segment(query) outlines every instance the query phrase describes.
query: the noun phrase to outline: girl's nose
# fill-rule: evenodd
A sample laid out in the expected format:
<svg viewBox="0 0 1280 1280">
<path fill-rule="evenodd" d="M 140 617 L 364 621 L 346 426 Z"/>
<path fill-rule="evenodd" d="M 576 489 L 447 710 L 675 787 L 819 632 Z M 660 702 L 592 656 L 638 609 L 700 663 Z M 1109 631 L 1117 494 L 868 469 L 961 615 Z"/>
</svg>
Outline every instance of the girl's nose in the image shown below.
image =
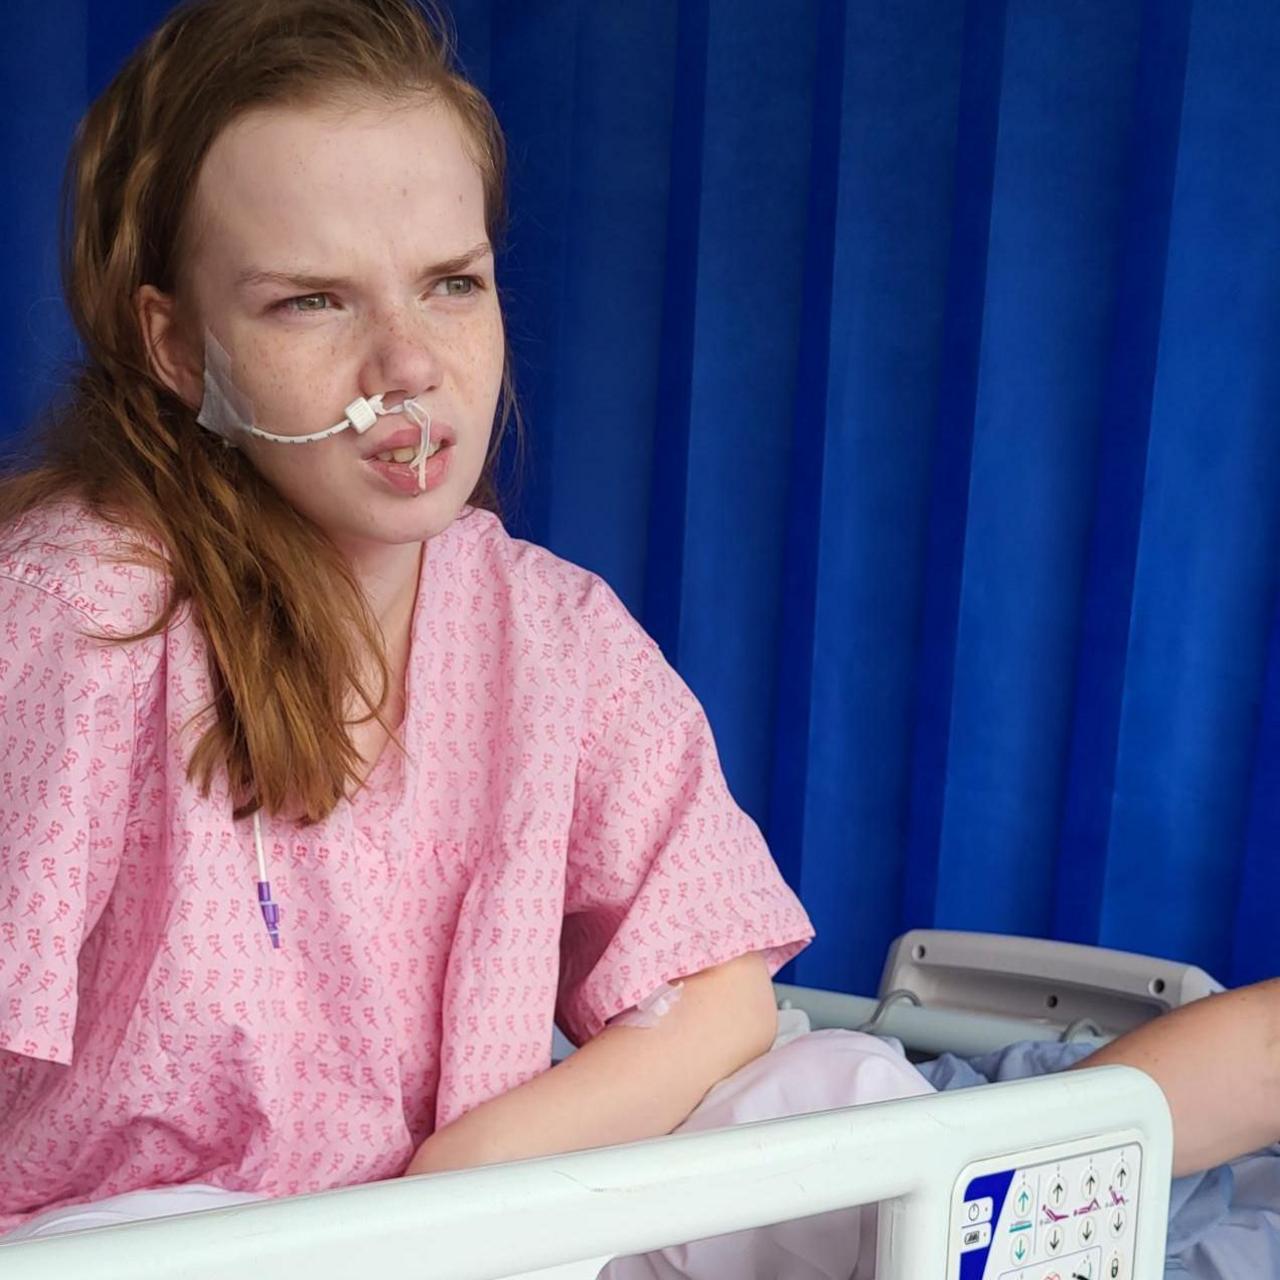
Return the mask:
<svg viewBox="0 0 1280 1280">
<path fill-rule="evenodd" d="M 441 368 L 435 349 L 435 338 L 420 327 L 412 328 L 401 321 L 391 321 L 381 327 L 373 343 L 361 377 L 361 393 L 366 396 L 383 393 L 387 404 L 394 405 L 398 399 L 434 389 L 440 384 Z"/>
</svg>

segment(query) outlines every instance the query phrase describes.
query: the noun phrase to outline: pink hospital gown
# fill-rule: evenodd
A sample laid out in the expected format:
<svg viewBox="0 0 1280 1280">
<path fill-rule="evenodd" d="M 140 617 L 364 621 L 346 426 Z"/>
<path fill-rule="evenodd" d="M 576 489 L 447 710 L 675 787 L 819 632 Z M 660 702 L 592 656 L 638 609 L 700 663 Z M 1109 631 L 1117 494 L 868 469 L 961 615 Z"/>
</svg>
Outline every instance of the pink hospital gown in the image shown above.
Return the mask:
<svg viewBox="0 0 1280 1280">
<path fill-rule="evenodd" d="M 730 799 L 704 715 L 691 694 L 601 579 L 508 536 L 494 516 L 471 511 L 427 547 L 414 617 L 401 753 L 389 747 L 358 794 L 308 829 L 263 817 L 269 876 L 282 911 L 282 949 L 273 952 L 257 904 L 251 823 L 233 821 L 224 788 L 201 798 L 185 767 L 210 690 L 203 635 L 186 609 L 162 635 L 123 645 L 93 641 L 84 632 L 130 633 L 150 622 L 163 597 L 157 573 L 116 559 L 122 534 L 76 505 L 60 504 L 28 517 L 0 554 L 0 1226 L 0 1233 L 40 1210 L 153 1186 L 191 1183 L 283 1196 L 398 1175 L 431 1131 L 547 1068 L 553 1018 L 579 1043 L 668 980 L 759 950 L 775 970 L 813 935 L 752 822 Z"/>
</svg>

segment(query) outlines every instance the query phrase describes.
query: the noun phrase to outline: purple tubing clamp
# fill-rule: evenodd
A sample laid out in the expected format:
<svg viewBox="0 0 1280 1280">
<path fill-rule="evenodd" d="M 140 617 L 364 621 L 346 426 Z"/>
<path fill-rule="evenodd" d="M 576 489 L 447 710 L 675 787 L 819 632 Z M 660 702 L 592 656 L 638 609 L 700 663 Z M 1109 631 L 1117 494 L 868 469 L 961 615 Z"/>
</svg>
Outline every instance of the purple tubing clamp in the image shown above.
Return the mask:
<svg viewBox="0 0 1280 1280">
<path fill-rule="evenodd" d="M 281 944 L 279 927 L 280 915 L 280 908 L 272 899 L 270 881 L 257 881 L 257 890 L 259 905 L 271 942 L 273 949 L 279 949 Z"/>
</svg>

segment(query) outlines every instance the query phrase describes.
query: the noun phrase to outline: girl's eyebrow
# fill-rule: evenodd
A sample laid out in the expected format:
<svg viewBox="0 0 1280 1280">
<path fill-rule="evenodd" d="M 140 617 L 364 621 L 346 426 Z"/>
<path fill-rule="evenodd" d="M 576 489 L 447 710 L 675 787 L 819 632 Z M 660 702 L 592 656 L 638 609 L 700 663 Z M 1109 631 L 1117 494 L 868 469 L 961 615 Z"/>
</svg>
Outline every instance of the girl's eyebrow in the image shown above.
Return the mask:
<svg viewBox="0 0 1280 1280">
<path fill-rule="evenodd" d="M 285 287 L 303 292 L 323 292 L 348 288 L 353 282 L 345 277 L 320 275 L 303 269 L 276 271 L 247 267 L 237 274 L 235 284 L 237 291 L 266 286 Z M 461 273 L 482 259 L 492 255 L 491 245 L 485 241 L 457 255 L 423 268 L 416 277 L 419 281 Z"/>
</svg>

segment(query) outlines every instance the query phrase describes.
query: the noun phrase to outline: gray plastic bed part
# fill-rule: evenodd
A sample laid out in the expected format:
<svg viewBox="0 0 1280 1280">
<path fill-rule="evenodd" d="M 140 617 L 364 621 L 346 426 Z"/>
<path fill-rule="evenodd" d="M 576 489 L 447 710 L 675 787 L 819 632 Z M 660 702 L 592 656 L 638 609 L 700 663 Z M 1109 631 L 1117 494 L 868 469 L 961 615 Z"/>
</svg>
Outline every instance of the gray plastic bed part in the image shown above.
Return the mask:
<svg viewBox="0 0 1280 1280">
<path fill-rule="evenodd" d="M 813 1031 L 837 1028 L 864 1031 L 898 1041 L 915 1056 L 931 1057 L 949 1052 L 968 1057 L 987 1053 L 1021 1041 L 1059 1040 L 1061 1033 L 1043 1023 L 954 1010 L 922 1008 L 901 1000 L 888 1004 L 874 999 L 775 982 L 774 989 L 780 1007 L 802 1010 L 808 1017 Z M 1094 1044 L 1102 1042 L 1098 1038 L 1083 1033 L 1072 1038 Z"/>
<path fill-rule="evenodd" d="M 995 1016 L 1040 1025 L 1055 1039 L 1071 1028 L 1106 1037 L 1117 1036 L 1167 1011 L 1223 990 L 1223 986 L 1197 966 L 1121 951 L 1057 941 L 970 932 L 916 929 L 901 936 L 890 948 L 881 980 L 880 997 L 902 990 L 911 992 L 926 1009 Z"/>
</svg>

